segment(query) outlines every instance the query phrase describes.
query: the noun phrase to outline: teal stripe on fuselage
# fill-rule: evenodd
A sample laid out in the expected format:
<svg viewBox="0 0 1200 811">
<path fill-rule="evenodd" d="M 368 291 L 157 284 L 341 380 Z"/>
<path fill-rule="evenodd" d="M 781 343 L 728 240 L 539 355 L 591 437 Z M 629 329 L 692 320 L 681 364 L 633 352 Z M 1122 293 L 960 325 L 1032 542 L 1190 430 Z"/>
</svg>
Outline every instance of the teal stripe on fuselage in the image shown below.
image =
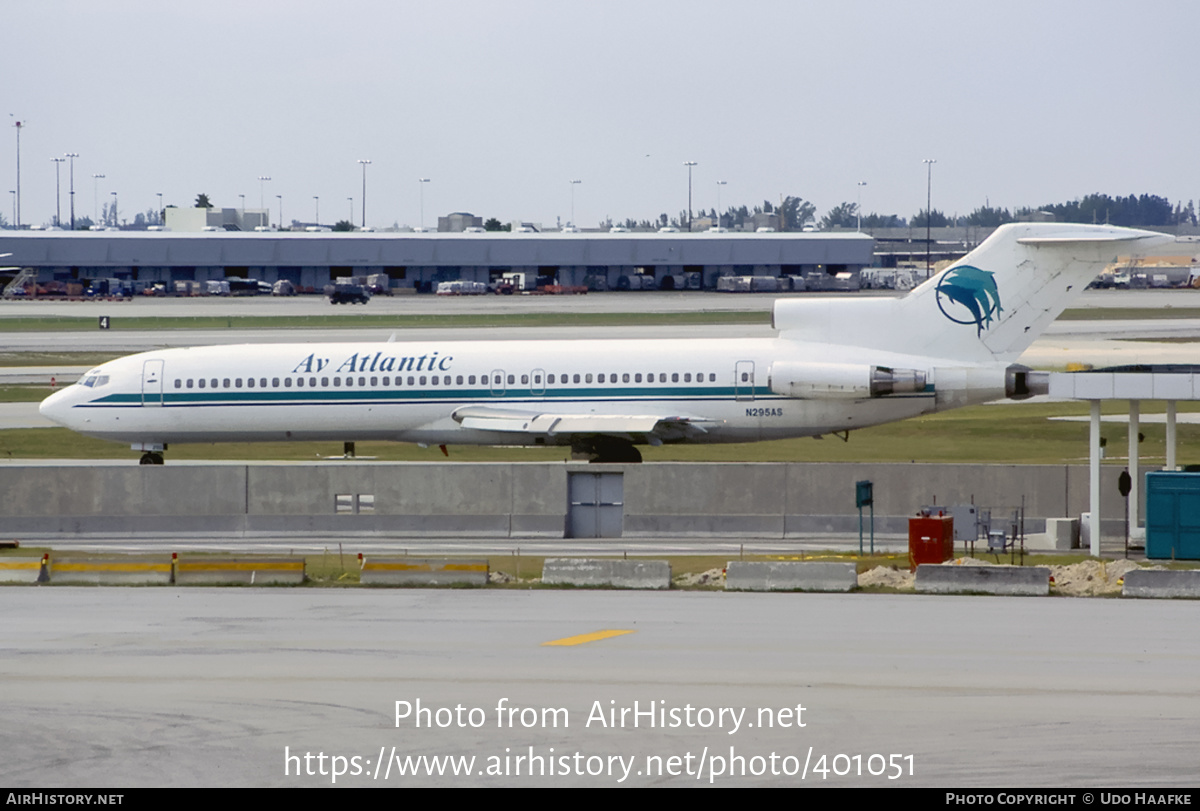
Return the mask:
<svg viewBox="0 0 1200 811">
<path fill-rule="evenodd" d="M 525 391 L 496 394 L 487 389 L 424 389 L 418 390 L 396 389 L 359 389 L 321 390 L 301 389 L 258 391 L 239 390 L 198 392 L 165 392 L 162 397 L 162 405 L 198 406 L 283 405 L 297 404 L 312 405 L 435 402 L 461 400 L 476 402 L 513 400 L 554 402 L 566 400 L 601 401 L 722 400 L 729 400 L 739 396 L 745 399 L 782 399 L 765 387 L 756 387 L 751 396 L 743 390 L 730 387 L 674 387 L 666 389 L 649 390 L 642 388 L 614 387 L 597 388 L 549 389 L 540 395 Z M 116 407 L 141 406 L 145 398 L 157 406 L 159 400 L 155 394 L 118 393 L 78 405 L 82 407 Z"/>
</svg>

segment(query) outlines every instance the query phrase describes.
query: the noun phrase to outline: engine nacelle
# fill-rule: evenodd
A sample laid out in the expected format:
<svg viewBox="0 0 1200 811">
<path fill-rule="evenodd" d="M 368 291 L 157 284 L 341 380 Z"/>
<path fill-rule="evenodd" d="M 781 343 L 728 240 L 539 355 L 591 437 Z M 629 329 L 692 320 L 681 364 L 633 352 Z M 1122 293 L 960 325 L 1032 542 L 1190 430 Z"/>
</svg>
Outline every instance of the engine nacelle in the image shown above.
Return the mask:
<svg viewBox="0 0 1200 811">
<path fill-rule="evenodd" d="M 769 386 L 772 392 L 779 395 L 805 399 L 866 399 L 901 393 L 923 392 L 926 388 L 927 376 L 924 370 L 900 369 L 864 364 L 820 363 L 780 361 L 772 364 L 769 374 Z"/>
<path fill-rule="evenodd" d="M 1005 387 L 1006 397 L 1019 400 L 1028 398 L 1037 395 L 1049 394 L 1049 373 L 1036 371 L 1022 365 L 1015 364 L 1006 368 Z"/>
</svg>

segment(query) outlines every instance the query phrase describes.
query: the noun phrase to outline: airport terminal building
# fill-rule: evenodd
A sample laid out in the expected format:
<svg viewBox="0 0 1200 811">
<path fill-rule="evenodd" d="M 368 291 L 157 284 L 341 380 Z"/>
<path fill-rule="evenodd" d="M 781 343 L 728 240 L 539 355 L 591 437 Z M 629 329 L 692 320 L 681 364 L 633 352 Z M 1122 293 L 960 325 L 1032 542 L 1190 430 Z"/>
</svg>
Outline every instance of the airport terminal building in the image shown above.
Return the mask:
<svg viewBox="0 0 1200 811">
<path fill-rule="evenodd" d="M 873 238 L 857 233 L 436 233 L 234 232 L 0 231 L 0 254 L 12 253 L 3 263 L 36 271 L 39 283 L 115 278 L 146 284 L 245 278 L 270 283 L 285 279 L 301 290 L 318 291 L 340 277 L 386 274 L 392 288 L 431 292 L 440 282 L 459 280 L 489 283 L 505 278 L 515 279 L 524 290 L 549 285 L 586 287 L 591 290 L 646 289 L 717 289 L 721 277 L 772 277 L 788 281 L 804 279 L 795 289 L 823 290 L 856 287 L 860 270 L 872 264 Z"/>
</svg>

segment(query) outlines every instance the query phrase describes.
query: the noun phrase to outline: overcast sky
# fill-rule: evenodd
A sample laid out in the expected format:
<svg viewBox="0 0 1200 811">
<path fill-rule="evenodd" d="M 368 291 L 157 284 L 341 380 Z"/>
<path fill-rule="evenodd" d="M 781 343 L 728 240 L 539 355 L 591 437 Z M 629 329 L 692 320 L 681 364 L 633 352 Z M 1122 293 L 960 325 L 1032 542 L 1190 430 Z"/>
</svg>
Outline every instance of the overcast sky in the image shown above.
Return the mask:
<svg viewBox="0 0 1200 811">
<path fill-rule="evenodd" d="M 259 206 L 261 185 L 274 223 L 282 194 L 284 220 L 312 220 L 317 195 L 323 223 L 362 214 L 362 158 L 367 159 L 367 224 L 419 224 L 419 178 L 424 176 L 424 223 L 450 211 L 551 224 L 569 219 L 574 178 L 576 222 L 588 227 L 606 218 L 673 216 L 687 206 L 687 161 L 693 161 L 693 207 L 715 208 L 720 179 L 722 207 L 798 195 L 816 204 L 819 214 L 862 193 L 863 210 L 910 217 L 926 203 L 926 158 L 933 158 L 933 207 L 962 215 L 985 203 L 1008 208 L 1074 199 L 1089 193 L 1155 193 L 1176 201 L 1200 197 L 1195 146 L 1199 131 L 1200 3 L 1114 0 L 1011 2 L 833 2 L 482 1 L 404 2 L 400 0 L 207 0 L 185 3 L 133 0 L 4 0 L 0 54 L 5 131 L 0 139 L 0 189 L 16 189 L 16 128 L 21 120 L 22 220 L 48 224 L 55 207 L 54 157 L 75 151 L 76 212 L 84 216 L 117 191 L 123 219 L 165 203 L 189 207 L 202 191 L 218 206 Z M 63 218 L 67 215 L 67 164 L 62 165 Z M 1 209 L 12 220 L 12 194 Z"/>
</svg>

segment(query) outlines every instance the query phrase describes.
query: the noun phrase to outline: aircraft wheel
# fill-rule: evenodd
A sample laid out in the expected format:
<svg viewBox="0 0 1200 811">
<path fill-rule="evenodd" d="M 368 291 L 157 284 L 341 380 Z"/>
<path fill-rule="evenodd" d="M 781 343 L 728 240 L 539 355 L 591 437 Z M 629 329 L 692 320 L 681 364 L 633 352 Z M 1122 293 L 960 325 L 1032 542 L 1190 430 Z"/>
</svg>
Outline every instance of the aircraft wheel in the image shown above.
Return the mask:
<svg viewBox="0 0 1200 811">
<path fill-rule="evenodd" d="M 139 460 L 139 464 L 144 465 L 160 465 L 164 464 L 164 458 L 161 453 L 153 452 L 145 452 Z"/>
<path fill-rule="evenodd" d="M 591 459 L 591 463 L 612 463 L 633 464 L 643 462 L 640 452 L 634 445 L 627 443 L 605 443 L 594 448 L 595 457 Z"/>
</svg>

